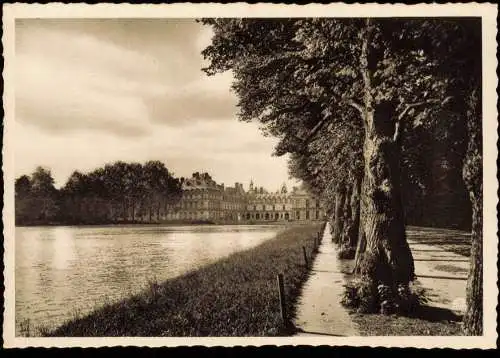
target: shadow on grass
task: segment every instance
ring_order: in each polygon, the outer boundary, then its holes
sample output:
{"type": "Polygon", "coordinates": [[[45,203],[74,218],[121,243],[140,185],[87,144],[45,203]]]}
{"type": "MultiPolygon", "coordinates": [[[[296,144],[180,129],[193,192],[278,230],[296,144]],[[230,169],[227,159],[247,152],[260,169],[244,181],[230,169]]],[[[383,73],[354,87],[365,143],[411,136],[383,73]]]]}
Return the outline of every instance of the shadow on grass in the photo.
{"type": "Polygon", "coordinates": [[[447,259],[441,258],[443,259],[414,259],[414,261],[420,261],[437,262],[469,262],[469,260],[463,259],[465,260],[457,259],[447,259]]]}
{"type": "Polygon", "coordinates": [[[448,309],[438,307],[428,306],[423,305],[413,315],[409,315],[409,317],[414,318],[425,320],[431,322],[441,322],[445,321],[452,322],[461,322],[463,317],[448,309]]]}
{"type": "Polygon", "coordinates": [[[453,239],[445,240],[437,239],[439,240],[433,239],[423,239],[415,237],[411,238],[408,238],[408,242],[411,244],[416,244],[437,245],[470,245],[470,241],[468,240],[453,239]]]}
{"type": "Polygon", "coordinates": [[[291,321],[289,321],[284,324],[283,323],[279,329],[277,336],[292,336],[296,334],[296,333],[300,331],[300,329],[295,326],[291,321]]]}
{"type": "Polygon", "coordinates": [[[427,278],[438,279],[455,280],[467,280],[467,277],[462,277],[444,276],[426,275],[417,275],[417,278],[427,278]]]}
{"type": "Polygon", "coordinates": [[[318,335],[322,336],[339,337],[343,337],[345,336],[332,334],[322,332],[306,331],[302,329],[298,328],[297,329],[295,333],[300,334],[300,333],[308,335],[313,335],[317,336],[318,335]]]}

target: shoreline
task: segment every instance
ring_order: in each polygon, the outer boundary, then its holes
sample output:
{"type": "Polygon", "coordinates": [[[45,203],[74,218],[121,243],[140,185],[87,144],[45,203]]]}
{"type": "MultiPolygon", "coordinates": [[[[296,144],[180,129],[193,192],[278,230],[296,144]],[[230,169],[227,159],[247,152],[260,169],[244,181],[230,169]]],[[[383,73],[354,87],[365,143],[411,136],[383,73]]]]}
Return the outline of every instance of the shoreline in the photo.
{"type": "Polygon", "coordinates": [[[216,226],[232,226],[245,225],[249,226],[256,225],[272,225],[293,226],[314,225],[323,223],[323,221],[317,220],[312,221],[260,221],[238,222],[215,222],[211,221],[203,222],[182,221],[148,222],[126,222],[104,223],[95,223],[91,224],[87,223],[31,223],[15,224],[15,227],[54,227],[58,226],[71,227],[102,227],[125,226],[201,226],[205,225],[216,226]]]}
{"type": "Polygon", "coordinates": [[[161,283],[153,282],[141,293],[124,298],[120,301],[97,307],[91,312],[81,317],[75,317],[57,327],[36,327],[41,336],[61,337],[78,336],[168,336],[176,337],[189,336],[275,336],[292,335],[290,324],[295,311],[295,304],[302,286],[309,275],[311,266],[305,267],[302,248],[305,247],[310,263],[315,258],[314,239],[324,228],[324,223],[316,223],[307,225],[293,225],[276,235],[276,237],[253,248],[235,253],[216,262],[161,283]],[[286,323],[280,317],[280,304],[276,280],[278,273],[283,273],[287,312],[291,312],[286,323]]]}

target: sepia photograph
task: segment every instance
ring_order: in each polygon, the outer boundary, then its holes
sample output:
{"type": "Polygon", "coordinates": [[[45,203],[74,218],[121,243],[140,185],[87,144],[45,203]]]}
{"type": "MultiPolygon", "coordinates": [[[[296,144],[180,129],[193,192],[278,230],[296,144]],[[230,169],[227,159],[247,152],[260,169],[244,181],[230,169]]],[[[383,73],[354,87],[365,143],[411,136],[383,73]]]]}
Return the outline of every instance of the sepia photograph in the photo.
{"type": "Polygon", "coordinates": [[[236,345],[327,345],[477,348],[494,348],[497,337],[497,135],[496,4],[397,5],[253,5],[241,4],[154,5],[4,4],[4,130],[3,135],[5,308],[3,333],[4,347],[236,345]]]}

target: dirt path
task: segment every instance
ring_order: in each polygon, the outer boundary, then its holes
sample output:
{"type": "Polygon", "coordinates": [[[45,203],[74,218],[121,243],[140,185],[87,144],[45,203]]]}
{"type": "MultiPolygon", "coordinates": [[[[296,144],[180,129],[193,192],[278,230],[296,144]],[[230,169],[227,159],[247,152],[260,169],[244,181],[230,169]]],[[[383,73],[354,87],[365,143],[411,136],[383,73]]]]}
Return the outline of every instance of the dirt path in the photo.
{"type": "Polygon", "coordinates": [[[313,265],[311,275],[303,287],[301,296],[299,299],[297,309],[297,316],[293,323],[302,332],[297,335],[318,335],[351,336],[358,335],[357,330],[353,323],[347,311],[340,303],[340,296],[343,291],[343,285],[345,281],[343,272],[349,272],[350,268],[343,262],[337,259],[335,245],[332,241],[331,237],[329,224],[327,224],[323,234],[323,239],[313,265]]]}
{"type": "MultiPolygon", "coordinates": [[[[415,272],[417,276],[417,283],[427,289],[430,301],[428,305],[452,310],[458,314],[463,314],[465,307],[466,287],[467,277],[469,266],[469,258],[446,250],[442,238],[445,235],[449,236],[450,230],[409,228],[407,232],[408,241],[415,261],[415,272]]],[[[467,240],[468,235],[457,231],[455,234],[451,234],[456,236],[456,240],[467,240]]]]}

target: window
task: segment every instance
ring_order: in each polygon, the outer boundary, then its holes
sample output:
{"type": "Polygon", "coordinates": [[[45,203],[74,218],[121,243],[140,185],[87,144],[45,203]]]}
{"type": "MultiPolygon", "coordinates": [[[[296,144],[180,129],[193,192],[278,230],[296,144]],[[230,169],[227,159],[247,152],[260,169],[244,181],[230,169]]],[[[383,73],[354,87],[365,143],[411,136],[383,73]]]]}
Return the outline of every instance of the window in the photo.
{"type": "Polygon", "coordinates": [[[310,219],[310,215],[309,211],[306,211],[306,220],[309,220],[310,219]]]}
{"type": "Polygon", "coordinates": [[[256,219],[259,219],[260,217],[259,213],[256,214],[256,219]]]}
{"type": "Polygon", "coordinates": [[[297,210],[296,215],[297,220],[300,220],[300,211],[298,211],[297,210]]]}

